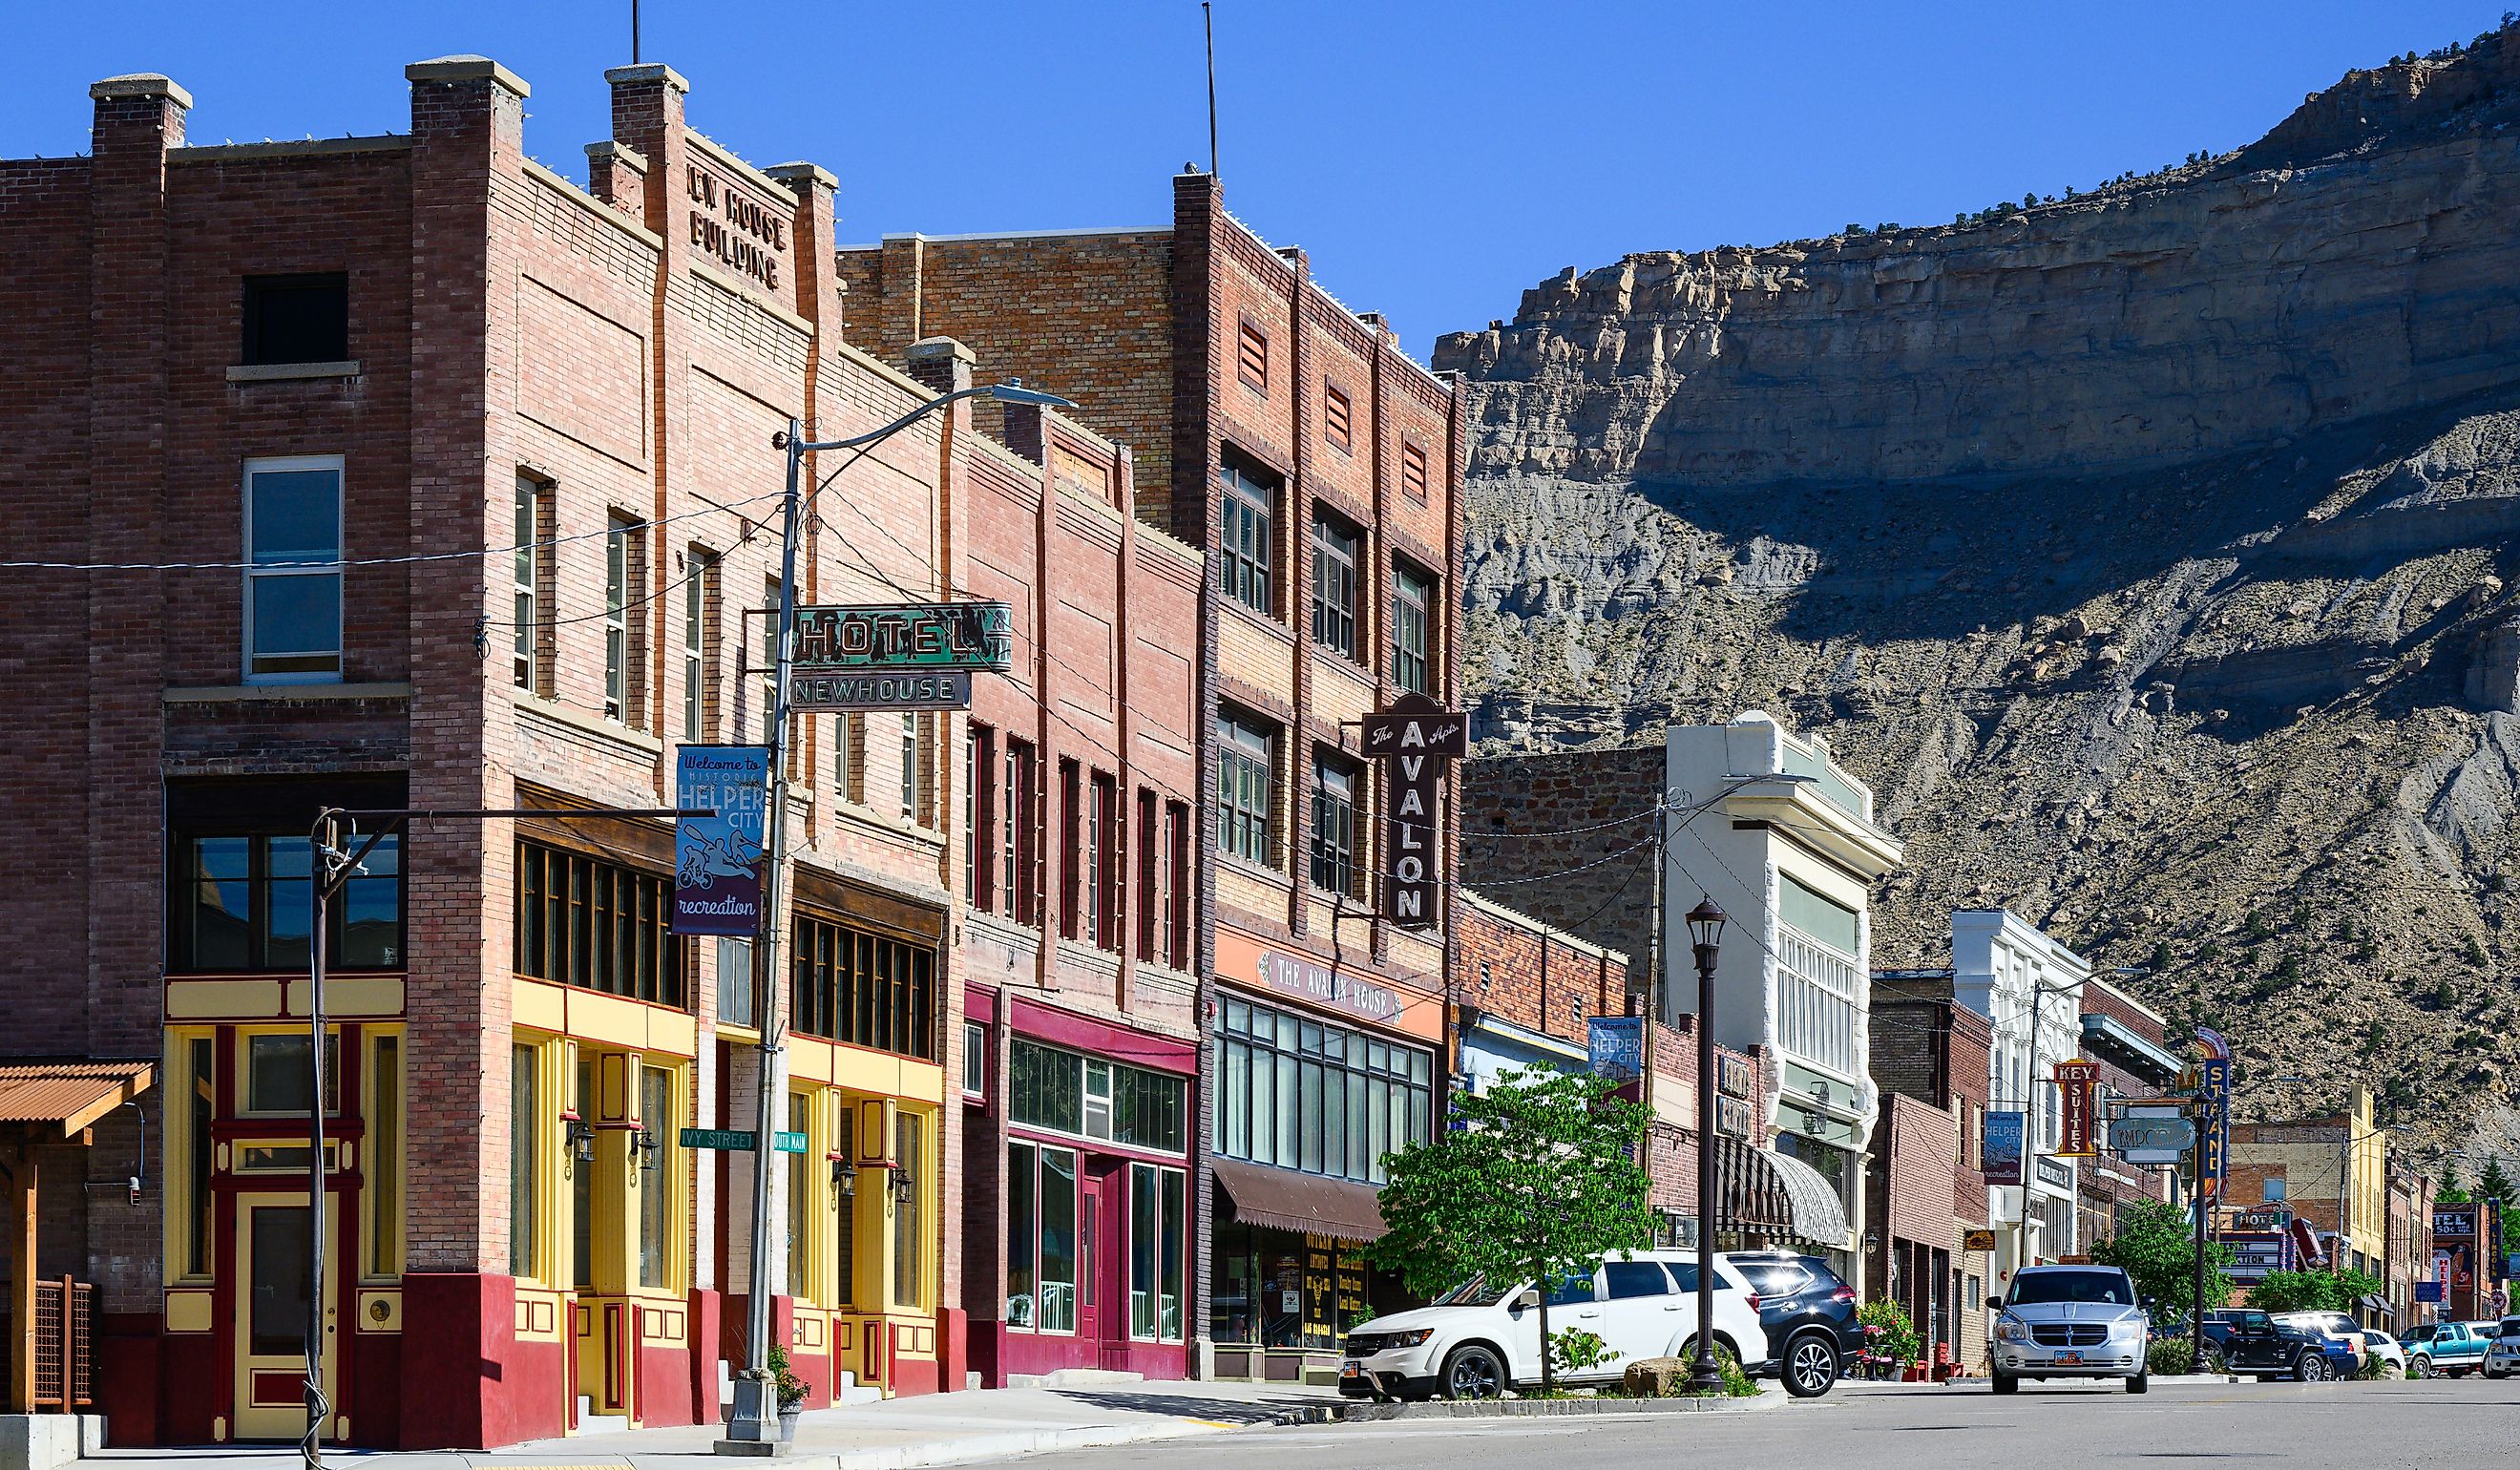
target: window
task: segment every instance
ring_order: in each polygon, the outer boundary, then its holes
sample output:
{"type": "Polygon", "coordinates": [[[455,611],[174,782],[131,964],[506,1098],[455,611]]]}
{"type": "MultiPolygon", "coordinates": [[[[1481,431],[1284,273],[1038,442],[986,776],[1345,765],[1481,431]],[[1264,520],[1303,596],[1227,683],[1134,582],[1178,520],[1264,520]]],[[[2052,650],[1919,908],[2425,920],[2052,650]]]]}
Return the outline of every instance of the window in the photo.
{"type": "Polygon", "coordinates": [[[1102,1060],[1017,1038],[1011,1040],[1009,1116],[1017,1125],[1103,1140],[1150,1151],[1181,1154],[1188,1146],[1185,1081],[1173,1075],[1102,1060]]]}
{"type": "Polygon", "coordinates": [[[1006,1321],[1010,1327],[1035,1328],[1035,1311],[1040,1222],[1035,1202],[1040,1149],[1026,1142],[1009,1142],[1006,1186],[1008,1220],[1006,1321]]]}
{"type": "Polygon", "coordinates": [[[967,727],[964,818],[967,903],[976,912],[993,912],[996,907],[997,851],[995,815],[997,800],[998,769],[995,758],[995,731],[973,723],[967,727]]]}
{"type": "Polygon", "coordinates": [[[1130,1336],[1143,1340],[1171,1341],[1181,1337],[1181,1265],[1185,1223],[1182,1206],[1186,1195],[1184,1171],[1132,1161],[1128,1168],[1130,1220],[1129,1250],[1130,1336]]]}
{"type": "MultiPolygon", "coordinates": [[[[179,971],[213,972],[307,969],[311,959],[308,942],[312,919],[311,853],[305,835],[259,834],[188,835],[178,840],[173,871],[173,965],[179,971]]],[[[398,833],[382,836],[328,909],[328,965],[338,970],[395,968],[402,964],[398,833]]]]}
{"type": "Polygon", "coordinates": [[[542,584],[550,554],[543,528],[545,497],[541,483],[521,473],[516,478],[512,533],[513,545],[513,658],[515,687],[545,695],[549,690],[540,654],[543,614],[547,607],[542,584]]]}
{"type": "Polygon", "coordinates": [[[777,708],[777,673],[783,590],[780,578],[766,578],[762,615],[759,619],[762,629],[758,691],[760,741],[770,743],[777,708]]]}
{"type": "Polygon", "coordinates": [[[901,753],[900,792],[902,819],[919,825],[932,825],[925,756],[928,716],[905,711],[901,716],[900,749],[901,753]]]}
{"type": "Polygon", "coordinates": [[[1787,1050],[1848,1076],[1856,1075],[1857,1005],[1863,980],[1853,957],[1859,941],[1857,914],[1786,875],[1779,875],[1778,947],[1779,1040],[1787,1050]]]}
{"type": "Polygon", "coordinates": [[[1672,1291],[1672,1284],[1661,1264],[1650,1260],[1609,1260],[1604,1263],[1603,1271],[1606,1298],[1611,1300],[1667,1295],[1672,1291]]]}
{"type": "Polygon", "coordinates": [[[1358,892],[1357,835],[1358,777],[1356,771],[1325,753],[1317,755],[1313,803],[1313,845],[1310,879],[1315,887],[1337,894],[1353,896],[1358,892]]]}
{"type": "Polygon", "coordinates": [[[642,1287],[662,1288],[671,1285],[671,1264],[676,1255],[674,1235],[678,1217],[672,1208],[672,1184],[679,1169],[675,1151],[680,1145],[673,1071],[650,1065],[641,1069],[641,1120],[643,1127],[637,1157],[639,1203],[639,1282],[642,1287]]]}
{"type": "Polygon", "coordinates": [[[371,1276],[391,1276],[402,1270],[403,1107],[399,1035],[377,1035],[371,1046],[367,1104],[364,1112],[368,1137],[359,1159],[367,1180],[369,1225],[367,1271],[371,1276]]]}
{"type": "Polygon", "coordinates": [[[537,842],[518,843],[518,911],[515,928],[515,969],[519,974],[679,1008],[688,1005],[684,960],[687,947],[668,932],[671,909],[668,879],[537,842]]]}
{"type": "Polygon", "coordinates": [[[715,603],[718,563],[715,554],[694,547],[682,591],[683,614],[682,644],[684,698],[682,740],[696,743],[707,739],[713,723],[708,693],[714,651],[714,626],[709,614],[715,603]]]}
{"type": "Polygon", "coordinates": [[[1265,395],[1269,388],[1270,343],[1268,336],[1257,324],[1245,318],[1239,324],[1238,354],[1238,371],[1240,381],[1255,391],[1265,395]]]}
{"type": "Polygon", "coordinates": [[[934,948],[882,936],[804,913],[795,921],[792,969],[794,1028],[808,1035],[931,1061],[939,1060],[934,1034],[934,948]]]}
{"type": "Polygon", "coordinates": [[[963,1029],[962,1087],[967,1095],[977,1097],[985,1095],[987,1073],[986,1025],[977,1021],[965,1021],[963,1029]]]}
{"type": "Polygon", "coordinates": [[[346,273],[301,275],[248,276],[244,279],[242,354],[245,365],[335,363],[349,360],[346,273]]]}
{"type": "Polygon", "coordinates": [[[1192,967],[1191,938],[1191,911],[1192,900],[1190,866],[1192,834],[1190,809],[1187,803],[1173,802],[1166,804],[1165,819],[1166,825],[1165,846],[1168,857],[1170,902],[1166,919],[1165,962],[1175,969],[1187,970],[1192,967]]]}
{"type": "Polygon", "coordinates": [[[1122,920],[1118,875],[1123,862],[1117,787],[1113,777],[1098,771],[1091,776],[1089,786],[1091,809],[1089,814],[1085,882],[1088,892],[1088,939],[1098,947],[1116,954],[1121,948],[1122,920]]]}
{"type": "Polygon", "coordinates": [[[1275,615],[1272,587],[1274,511],[1277,497],[1277,484],[1229,461],[1220,469],[1219,575],[1225,595],[1263,615],[1275,615]]]}
{"type": "Polygon", "coordinates": [[[543,1111],[538,1047],[520,1043],[512,1047],[510,1195],[510,1275],[519,1279],[542,1279],[537,1237],[540,1226],[538,1190],[543,1111]]]}
{"type": "Polygon", "coordinates": [[[716,940],[715,966],[719,1021],[747,1028],[753,1025],[754,999],[753,953],[751,941],[722,936],[716,940]]]}
{"type": "MultiPolygon", "coordinates": [[[[311,1041],[303,1031],[255,1035],[245,1039],[245,1112],[259,1115],[307,1114],[312,1103],[314,1081],[309,1064],[311,1041]]],[[[337,1115],[340,1112],[338,1034],[327,1031],[323,1094],[326,1114],[337,1115]]]]}
{"type": "Polygon", "coordinates": [[[1392,681],[1403,690],[1423,694],[1432,693],[1431,670],[1433,611],[1436,604],[1433,579],[1403,563],[1395,567],[1391,620],[1392,681]]]}
{"type": "Polygon", "coordinates": [[[1381,1041],[1349,1029],[1229,998],[1221,1004],[1219,1084],[1213,1148],[1223,1156],[1375,1183],[1384,1181],[1383,1155],[1430,1136],[1432,1054],[1427,1050],[1381,1041]]]}
{"type": "Polygon", "coordinates": [[[617,511],[605,524],[605,718],[630,722],[630,577],[638,559],[639,524],[617,511]]]}
{"type": "Polygon", "coordinates": [[[2287,1180],[2282,1176],[2268,1176],[2263,1181],[2262,1199],[2266,1202],[2277,1202],[2287,1199],[2287,1180]]]}
{"type": "MultiPolygon", "coordinates": [[[[572,1149],[570,1157],[572,1283],[582,1291],[593,1289],[594,1227],[593,1156],[577,1157],[572,1149]]],[[[590,1048],[581,1047],[577,1053],[575,1104],[569,1117],[592,1125],[596,1116],[596,1053],[590,1048]]]]}
{"type": "Polygon", "coordinates": [[[1162,884],[1169,871],[1164,864],[1159,829],[1158,801],[1152,788],[1140,787],[1137,805],[1136,883],[1138,898],[1135,951],[1138,961],[1148,964],[1157,960],[1159,934],[1169,906],[1162,884]]]}
{"type": "Polygon", "coordinates": [[[1075,1331],[1078,1231],[1077,1155],[1073,1150],[1046,1148],[1037,1149],[1040,1161],[1036,1197],[1039,1203],[1039,1302],[1036,1330],[1055,1332],[1075,1331]]]}
{"type": "Polygon", "coordinates": [[[1219,752],[1219,846],[1222,851],[1262,865],[1275,866],[1272,822],[1274,804],[1273,735],[1249,720],[1231,713],[1220,713],[1216,721],[1219,752]]]}
{"type": "Polygon", "coordinates": [[[1007,741],[1006,776],[1003,788],[1005,882],[1008,894],[1008,916],[1018,922],[1038,926],[1041,922],[1040,854],[1041,803],[1039,759],[1032,743],[1010,736],[1007,741]]]}
{"type": "Polygon", "coordinates": [[[212,1159],[212,1120],[215,1113],[215,1040],[207,1036],[188,1040],[190,1092],[187,1112],[188,1220],[188,1274],[211,1274],[210,1251],[214,1233],[214,1202],[211,1190],[212,1159]]]}
{"type": "Polygon", "coordinates": [[[248,563],[245,591],[245,673],[247,683],[291,683],[339,680],[342,671],[341,615],[343,503],[343,462],[339,456],[248,461],[245,469],[245,535],[248,563]]]}
{"type": "Polygon", "coordinates": [[[1315,642],[1354,659],[1358,652],[1358,557],[1362,533],[1340,518],[1325,511],[1316,510],[1313,526],[1313,579],[1312,594],[1313,635],[1315,642]]]}
{"type": "MultiPolygon", "coordinates": [[[[786,1262],[788,1295],[798,1300],[811,1301],[810,1261],[812,1250],[812,1185],[808,1151],[785,1155],[788,1179],[786,1191],[788,1212],[786,1262]]],[[[809,1132],[813,1097],[807,1092],[792,1091],[788,1094],[785,1129],[791,1132],[809,1132]]]]}
{"type": "Polygon", "coordinates": [[[833,792],[840,801],[858,805],[865,804],[865,772],[864,768],[865,729],[863,714],[840,714],[830,722],[833,739],[833,792]]]}
{"type": "Polygon", "coordinates": [[[1338,386],[1326,384],[1324,402],[1324,428],[1326,441],[1332,447],[1344,453],[1352,451],[1352,408],[1349,395],[1338,386]]]}
{"type": "Polygon", "coordinates": [[[1080,771],[1077,761],[1061,758],[1058,766],[1059,801],[1061,874],[1059,932],[1062,938],[1076,939],[1080,931],[1080,881],[1085,864],[1081,850],[1083,822],[1081,809],[1080,771]]]}
{"type": "Polygon", "coordinates": [[[922,1229],[924,1168],[922,1118],[918,1114],[905,1110],[896,1114],[897,1149],[896,1220],[893,1234],[894,1256],[893,1302],[900,1307],[917,1307],[924,1304],[924,1234],[922,1229]]]}
{"type": "Polygon", "coordinates": [[[1412,499],[1421,503],[1427,502],[1429,495],[1428,461],[1424,448],[1413,442],[1403,441],[1400,458],[1400,477],[1402,491],[1412,499]]]}

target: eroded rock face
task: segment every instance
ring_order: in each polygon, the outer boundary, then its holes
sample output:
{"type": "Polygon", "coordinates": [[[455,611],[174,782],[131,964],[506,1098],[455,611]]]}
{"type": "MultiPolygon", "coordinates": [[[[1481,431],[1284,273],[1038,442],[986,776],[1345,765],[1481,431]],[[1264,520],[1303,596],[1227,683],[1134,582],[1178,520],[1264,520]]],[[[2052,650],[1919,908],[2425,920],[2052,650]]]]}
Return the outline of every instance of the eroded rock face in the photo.
{"type": "Polygon", "coordinates": [[[1509,327],[1446,338],[1438,363],[1469,373],[1481,429],[1471,489],[1465,653],[1488,749],[1652,741],[1667,719],[1720,721],[1751,705],[1789,713],[1872,783],[1911,864],[1879,896],[1874,958],[1885,965],[1947,962],[1950,909],[2001,903],[2113,964],[2153,968],[2130,983],[2178,1023],[2219,1018],[2256,1069],[2328,1081],[2318,1097],[2243,1099],[2268,1107],[2330,1105],[2351,1077],[2391,1090],[2414,1137],[2448,1142],[2520,1093],[2503,1082],[2520,1026],[2520,601],[2506,591],[2520,548],[2520,47],[2508,32],[2455,60],[2357,72],[2342,85],[2361,126],[2326,93],[2248,151],[2161,181],[1975,228],[1688,256],[1645,254],[1538,288],[1509,327]]]}

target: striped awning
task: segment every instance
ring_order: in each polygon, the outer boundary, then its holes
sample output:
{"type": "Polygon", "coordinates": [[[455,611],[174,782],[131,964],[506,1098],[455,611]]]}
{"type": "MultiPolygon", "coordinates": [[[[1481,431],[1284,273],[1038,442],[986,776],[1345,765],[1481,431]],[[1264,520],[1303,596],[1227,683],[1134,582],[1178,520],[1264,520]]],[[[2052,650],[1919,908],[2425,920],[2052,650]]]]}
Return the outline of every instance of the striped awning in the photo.
{"type": "Polygon", "coordinates": [[[1846,1248],[1850,1231],[1843,1200],[1835,1186],[1810,1165],[1790,1155],[1770,1149],[1761,1149],[1762,1160],[1788,1200],[1792,1234],[1817,1245],[1838,1249],[1846,1248]]]}
{"type": "Polygon", "coordinates": [[[154,1064],[144,1061],[111,1061],[90,1059],[0,1060],[0,1127],[14,1126],[55,1136],[73,1136],[147,1090],[154,1080],[154,1064]]]}

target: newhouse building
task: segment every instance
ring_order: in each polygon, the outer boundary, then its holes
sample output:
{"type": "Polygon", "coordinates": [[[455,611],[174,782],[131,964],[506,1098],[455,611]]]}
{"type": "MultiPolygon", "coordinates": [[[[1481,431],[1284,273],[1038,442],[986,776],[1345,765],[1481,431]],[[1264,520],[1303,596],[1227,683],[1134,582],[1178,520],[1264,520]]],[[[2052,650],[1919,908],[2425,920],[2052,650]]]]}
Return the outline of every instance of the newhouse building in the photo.
{"type": "MultiPolygon", "coordinates": [[[[295,1438],[310,1250],[322,1232],[328,1435],[366,1447],[489,1446],[602,1423],[713,1421],[746,1309],[751,1155],[684,1147],[683,1127],[750,1126],[766,985],[786,999],[783,1120],[808,1143],[774,1172],[769,1238],[776,1333],[821,1404],[847,1385],[899,1394],[959,1385],[962,1004],[949,939],[972,872],[962,716],[801,720],[793,752],[793,961],[757,980],[749,948],[667,934],[670,824],[568,813],[670,805],[676,746],[762,738],[766,626],[781,575],[774,434],[799,419],[828,439],[892,421],[932,389],[843,340],[828,172],[805,163],[761,170],[688,126],[682,78],[655,65],[610,71],[614,118],[580,189],[527,157],[524,81],[482,58],[413,66],[408,135],[191,147],[184,89],[158,75],[98,83],[91,157],[0,163],[1,534],[12,567],[0,692],[21,715],[7,804],[23,836],[0,863],[12,1065],[100,1064],[118,1089],[75,1167],[113,1188],[59,1187],[43,1212],[38,1266],[94,1285],[99,1401],[117,1444],[295,1438]],[[309,825],[319,809],[529,810],[522,819],[418,819],[377,847],[333,913],[325,1046],[308,1039],[309,825]],[[307,1117],[319,1078],[329,1113],[322,1208],[309,1208],[307,1117]]],[[[976,478],[1034,475],[954,413],[935,416],[835,472],[795,566],[808,601],[932,601],[968,583],[976,478]]],[[[1125,539],[1126,475],[1103,455],[1103,499],[1077,512],[1105,545],[1125,539]]],[[[1191,789],[1189,693],[1175,689],[1163,786],[1174,801],[1191,789]]],[[[1150,559],[1152,582],[1196,562],[1177,548],[1150,559]]]]}
{"type": "MultiPolygon", "coordinates": [[[[1380,1294],[1354,1252],[1382,1228],[1375,1197],[1384,1152],[1433,1134],[1441,1101],[1456,824],[1447,801],[1434,844],[1443,897],[1427,927],[1401,927],[1380,916],[1386,875],[1397,870],[1383,775],[1362,757],[1356,721],[1412,693],[1457,709],[1461,421],[1455,390],[1402,354],[1387,325],[1347,309],[1318,284],[1303,250],[1271,247],[1224,209],[1215,177],[1191,171],[1174,179],[1170,224],[1143,229],[935,238],[902,234],[839,255],[856,333],[891,352],[935,334],[968,342],[983,365],[1077,401],[1080,418],[1132,450],[1135,514],[1203,555],[1206,589],[1196,631],[1198,774],[1197,1011],[1206,1086],[1191,1140],[1195,1271],[1186,1326],[1192,1360],[1220,1376],[1283,1377],[1333,1366],[1340,1332],[1380,1294]]],[[[1011,1343],[1040,1329],[1049,1296],[1015,1272],[1032,1236],[1015,1190],[1029,1160],[1040,1199],[1064,1196],[1049,1151],[1010,1140],[999,1203],[974,1190],[968,1231],[1004,1233],[1006,1277],[966,1286],[976,1333],[993,1320],[1011,1343]]],[[[1009,981],[993,1001],[1018,1017],[1037,1008],[1096,1016],[1036,979],[1009,981]]],[[[1097,1046],[1168,1049],[1052,1016],[1095,1078],[1097,1046]]],[[[1118,1237],[1106,1182],[1095,1251],[1118,1237]]]]}

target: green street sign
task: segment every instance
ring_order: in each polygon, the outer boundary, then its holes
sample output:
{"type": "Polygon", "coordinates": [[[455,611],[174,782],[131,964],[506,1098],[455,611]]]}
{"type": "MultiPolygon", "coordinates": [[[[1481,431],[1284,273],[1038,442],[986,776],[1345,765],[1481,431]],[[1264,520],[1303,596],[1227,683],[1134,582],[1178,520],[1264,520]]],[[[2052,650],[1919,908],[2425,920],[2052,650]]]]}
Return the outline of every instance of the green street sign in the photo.
{"type": "MultiPolygon", "coordinates": [[[[680,1145],[685,1148],[735,1151],[754,1151],[758,1136],[753,1131],[682,1128],[679,1134],[680,1145]]],[[[807,1152],[808,1140],[805,1133],[781,1131],[773,1134],[773,1145],[776,1152],[799,1154],[807,1152]]]]}
{"type": "Polygon", "coordinates": [[[811,605],[797,607],[792,672],[800,675],[948,670],[1006,672],[1012,666],[1012,605],[1002,601],[960,601],[930,604],[811,605]]]}

